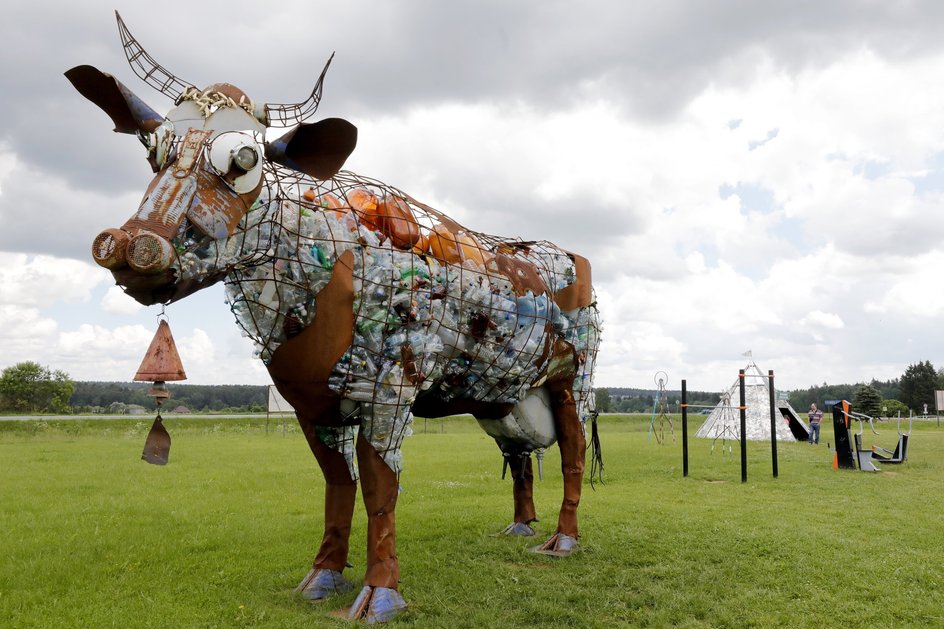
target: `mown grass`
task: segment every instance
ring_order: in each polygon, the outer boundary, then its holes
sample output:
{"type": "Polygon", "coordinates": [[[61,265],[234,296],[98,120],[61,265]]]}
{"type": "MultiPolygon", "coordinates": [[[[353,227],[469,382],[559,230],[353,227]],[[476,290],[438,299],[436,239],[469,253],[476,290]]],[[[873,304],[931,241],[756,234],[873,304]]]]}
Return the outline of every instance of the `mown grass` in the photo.
{"type": "MultiPolygon", "coordinates": [[[[941,526],[944,430],[931,423],[915,427],[908,463],[873,474],[832,470],[828,426],[821,446],[793,443],[779,445],[779,479],[771,478],[769,443],[749,444],[749,483],[741,484],[738,449],[729,456],[702,439],[691,441],[690,477],[682,479],[680,421],[675,420],[675,441],[662,446],[647,438],[648,418],[607,417],[601,421],[607,485],[585,489],[581,510],[582,551],[568,559],[549,558],[525,552],[552,532],[561,495],[556,449],[547,453],[544,481],[536,484],[539,539],[508,538],[495,535],[511,518],[510,481],[501,481],[500,458],[494,444],[467,419],[416,424],[416,435],[407,440],[398,515],[401,590],[411,606],[393,625],[437,627],[789,626],[793,627],[944,626],[944,530],[941,526]]],[[[298,428],[264,430],[264,420],[166,419],[173,441],[170,466],[154,468],[138,460],[149,421],[7,422],[0,427],[0,625],[14,627],[275,627],[346,626],[328,614],[351,604],[354,594],[311,606],[290,591],[306,572],[321,536],[322,480],[298,428]]],[[[363,577],[364,515],[357,509],[349,577],[363,577]]],[[[880,437],[865,435],[865,442],[894,447],[894,427],[884,426],[880,437]]]]}

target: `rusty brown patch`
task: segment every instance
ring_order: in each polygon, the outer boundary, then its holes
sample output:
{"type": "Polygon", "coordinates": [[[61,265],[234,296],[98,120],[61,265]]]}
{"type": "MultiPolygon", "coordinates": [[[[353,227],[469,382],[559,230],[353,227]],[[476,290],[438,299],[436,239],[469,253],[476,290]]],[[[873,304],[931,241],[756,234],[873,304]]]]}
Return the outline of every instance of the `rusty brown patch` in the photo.
{"type": "Polygon", "coordinates": [[[350,346],[353,339],[354,316],[353,311],[353,251],[347,251],[337,259],[331,279],[325,287],[316,297],[316,313],[314,321],[298,335],[282,343],[275,351],[267,367],[278,390],[299,413],[311,417],[323,415],[323,409],[337,399],[337,395],[329,388],[327,382],[334,366],[350,346]]]}
{"type": "Polygon", "coordinates": [[[593,303],[593,294],[591,276],[591,267],[589,261],[581,256],[567,252],[574,262],[575,266],[576,278],[574,283],[557,292],[554,296],[555,301],[562,311],[568,311],[587,306],[593,303]]]}
{"type": "Polygon", "coordinates": [[[532,264],[522,259],[501,253],[496,253],[494,261],[500,273],[507,277],[517,295],[524,295],[529,290],[535,295],[540,295],[548,292],[548,288],[532,264]]]}

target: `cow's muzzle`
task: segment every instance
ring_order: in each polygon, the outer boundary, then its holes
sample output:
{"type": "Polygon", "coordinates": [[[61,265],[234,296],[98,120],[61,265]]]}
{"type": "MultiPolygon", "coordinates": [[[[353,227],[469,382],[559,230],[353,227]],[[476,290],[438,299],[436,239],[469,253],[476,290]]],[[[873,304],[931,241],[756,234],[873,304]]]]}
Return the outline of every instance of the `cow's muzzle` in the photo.
{"type": "Polygon", "coordinates": [[[174,248],[168,240],[151,232],[141,231],[133,235],[121,229],[109,228],[100,233],[93,241],[92,250],[93,259],[101,266],[113,271],[129,267],[133,270],[143,274],[156,274],[168,270],[175,258],[174,248]]]}

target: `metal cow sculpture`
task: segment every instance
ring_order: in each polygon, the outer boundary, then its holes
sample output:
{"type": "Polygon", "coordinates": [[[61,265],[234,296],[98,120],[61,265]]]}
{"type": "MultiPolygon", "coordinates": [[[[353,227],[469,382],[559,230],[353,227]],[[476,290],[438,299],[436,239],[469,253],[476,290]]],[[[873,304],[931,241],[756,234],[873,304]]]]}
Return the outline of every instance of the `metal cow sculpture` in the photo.
{"type": "Polygon", "coordinates": [[[578,506],[585,463],[585,421],[592,412],[591,377],[600,331],[587,260],[546,242],[526,242],[472,232],[393,187],[339,170],[356,143],[356,129],[341,118],[304,122],[317,109],[327,64],[307,101],[293,105],[258,105],[234,85],[218,84],[199,90],[159,66],[130,34],[119,16],[119,30],[129,63],[141,79],[176,101],[166,118],[156,113],[116,79],[90,66],[78,66],[65,73],[78,91],[109,114],[118,132],[135,134],[145,146],[155,175],[136,213],[121,228],[104,230],[93,242],[93,257],[141,304],[170,303],[221,280],[226,284],[227,301],[242,329],[254,342],[278,390],[295,407],[302,430],[326,478],[324,536],[311,570],[298,589],[315,601],[353,588],[344,576],[358,477],[368,515],[367,564],[364,586],[348,617],[385,621],[407,605],[398,592],[399,569],[395,548],[395,515],[403,438],[409,434],[413,413],[429,418],[471,412],[497,441],[513,475],[514,519],[506,533],[533,536],[532,455],[557,441],[561,450],[564,496],[555,534],[536,550],[564,556],[576,548],[578,506]],[[267,140],[268,127],[293,127],[279,139],[267,140]]]}

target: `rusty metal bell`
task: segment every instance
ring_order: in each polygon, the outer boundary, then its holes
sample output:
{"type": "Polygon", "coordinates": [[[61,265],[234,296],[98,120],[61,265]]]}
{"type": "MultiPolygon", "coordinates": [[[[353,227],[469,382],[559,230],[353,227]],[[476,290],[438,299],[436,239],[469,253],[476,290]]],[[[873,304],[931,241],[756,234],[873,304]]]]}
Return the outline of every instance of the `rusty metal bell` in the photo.
{"type": "Polygon", "coordinates": [[[167,321],[162,319],[143,360],[134,377],[134,381],[151,381],[157,383],[183,380],[187,378],[178,353],[167,321]]]}
{"type": "Polygon", "coordinates": [[[164,382],[183,380],[187,379],[167,321],[162,319],[143,360],[134,377],[134,381],[151,381],[155,384],[148,392],[149,396],[154,397],[158,410],[156,418],[147,437],[141,458],[150,464],[167,465],[171,441],[170,436],[164,427],[160,413],[160,407],[163,401],[171,396],[164,382]]]}

